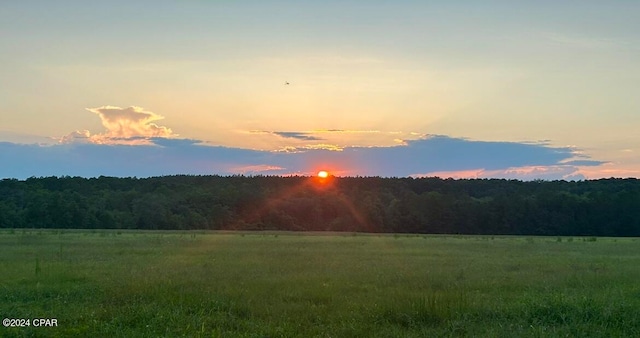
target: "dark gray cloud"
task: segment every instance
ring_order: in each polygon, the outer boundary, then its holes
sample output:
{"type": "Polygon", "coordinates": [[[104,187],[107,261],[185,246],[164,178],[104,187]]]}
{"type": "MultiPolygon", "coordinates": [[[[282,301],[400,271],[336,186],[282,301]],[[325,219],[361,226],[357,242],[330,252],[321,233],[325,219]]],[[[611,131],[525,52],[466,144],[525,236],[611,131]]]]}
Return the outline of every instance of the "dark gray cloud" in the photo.
{"type": "Polygon", "coordinates": [[[310,141],[322,140],[324,139],[314,136],[307,132],[288,132],[274,131],[276,132],[271,132],[275,135],[277,135],[284,138],[289,138],[301,140],[310,141]]]}
{"type": "Polygon", "coordinates": [[[605,162],[591,160],[571,147],[554,147],[544,144],[476,141],[439,135],[411,141],[392,147],[346,147],[342,152],[323,149],[310,149],[293,152],[274,152],[205,145],[198,140],[156,137],[150,138],[151,144],[142,145],[77,143],[43,146],[35,144],[20,144],[0,142],[0,177],[26,178],[32,176],[60,176],[65,175],[91,177],[103,175],[112,176],[136,176],[140,177],[176,174],[310,174],[320,169],[328,169],[339,175],[359,176],[394,176],[399,177],[447,172],[482,171],[481,177],[498,177],[532,179],[538,178],[551,179],[584,179],[578,170],[578,166],[599,166],[605,162]]]}

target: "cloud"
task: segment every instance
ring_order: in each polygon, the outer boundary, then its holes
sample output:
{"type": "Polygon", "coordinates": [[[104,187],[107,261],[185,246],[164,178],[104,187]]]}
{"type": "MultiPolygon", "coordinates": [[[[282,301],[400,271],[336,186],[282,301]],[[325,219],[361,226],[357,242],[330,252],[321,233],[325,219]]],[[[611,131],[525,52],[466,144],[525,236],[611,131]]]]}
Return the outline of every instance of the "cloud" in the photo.
{"type": "MultiPolygon", "coordinates": [[[[332,167],[343,171],[350,175],[381,176],[402,176],[421,175],[436,172],[478,170],[490,171],[503,170],[505,175],[517,176],[517,173],[507,172],[508,168],[529,167],[556,166],[575,157],[577,149],[569,147],[552,147],[548,145],[508,142],[475,141],[439,135],[431,135],[418,140],[407,140],[405,144],[386,147],[346,147],[340,152],[318,149],[288,153],[278,155],[278,163],[287,168],[309,168],[308,171],[315,167],[332,167]]],[[[604,163],[597,161],[580,164],[597,165],[604,163]]],[[[536,175],[522,173],[522,177],[531,177],[536,175]]]]}
{"type": "Polygon", "coordinates": [[[411,175],[414,177],[435,177],[461,179],[482,179],[497,178],[508,179],[531,180],[537,179],[552,180],[583,180],[587,178],[579,172],[579,168],[568,165],[553,165],[551,166],[531,166],[515,167],[499,170],[487,170],[481,169],[457,171],[448,171],[434,172],[418,175],[411,175]]]}
{"type": "MultiPolygon", "coordinates": [[[[312,132],[317,133],[351,133],[355,134],[364,133],[382,133],[381,131],[377,130],[355,130],[335,129],[318,129],[320,130],[315,130],[312,132]]],[[[387,132],[390,133],[399,133],[397,132],[387,132]]]]}
{"type": "Polygon", "coordinates": [[[295,139],[309,141],[322,140],[324,139],[314,136],[310,135],[310,133],[306,132],[281,132],[277,131],[275,132],[271,132],[275,135],[285,138],[291,138],[295,139]]]}
{"type": "MultiPolygon", "coordinates": [[[[296,147],[291,151],[268,151],[206,145],[198,140],[160,137],[132,136],[124,139],[141,138],[149,142],[142,145],[115,143],[73,143],[48,146],[18,144],[5,142],[0,144],[0,177],[60,176],[65,175],[92,177],[101,175],[114,176],[136,176],[140,177],[179,174],[243,174],[247,175],[262,174],[286,175],[293,173],[311,175],[321,168],[340,176],[373,176],[394,177],[425,176],[536,179],[580,179],[587,177],[585,168],[597,168],[606,163],[590,159],[574,147],[554,147],[547,144],[478,141],[439,135],[430,135],[416,140],[407,140],[404,144],[384,147],[344,147],[339,151],[318,146],[296,147]]],[[[87,134],[79,133],[76,137],[81,139],[87,134]]]]}
{"type": "MultiPolygon", "coordinates": [[[[376,130],[354,130],[332,129],[317,129],[319,130],[305,131],[277,131],[255,130],[249,131],[250,134],[270,134],[278,136],[283,138],[299,140],[306,141],[322,141],[327,139],[325,137],[315,136],[321,134],[370,134],[383,133],[376,130]]],[[[386,134],[395,134],[399,132],[389,132],[386,134]]]]}
{"type": "Polygon", "coordinates": [[[245,175],[268,174],[274,175],[282,172],[287,169],[277,166],[262,164],[260,165],[252,165],[236,167],[231,169],[233,171],[240,174],[245,175]]]}
{"type": "Polygon", "coordinates": [[[169,138],[157,137],[153,137],[149,139],[153,144],[165,147],[172,147],[176,148],[181,147],[186,147],[198,144],[202,144],[202,141],[193,139],[181,139],[169,138]]]}
{"type": "Polygon", "coordinates": [[[88,111],[95,113],[99,116],[103,125],[107,130],[106,136],[127,138],[135,136],[158,137],[169,137],[173,135],[171,129],[163,126],[159,126],[152,122],[164,119],[165,118],[152,112],[146,111],[142,108],[133,106],[127,108],[123,108],[112,106],[105,106],[97,108],[87,108],[88,111]]]}
{"type": "Polygon", "coordinates": [[[276,150],[275,153],[302,153],[306,152],[310,150],[325,150],[337,152],[343,151],[345,148],[338,145],[332,144],[320,143],[318,144],[311,144],[300,146],[286,146],[276,150]]]}
{"type": "Polygon", "coordinates": [[[153,122],[164,119],[164,117],[140,107],[132,106],[125,108],[113,106],[104,106],[95,108],[87,108],[86,110],[98,115],[102,124],[106,129],[103,133],[91,134],[88,130],[72,132],[58,139],[60,143],[66,144],[71,143],[119,144],[141,145],[150,144],[149,138],[169,138],[179,136],[173,133],[171,129],[164,126],[160,126],[153,122]]]}
{"type": "Polygon", "coordinates": [[[91,141],[91,135],[90,131],[86,130],[82,131],[75,131],[68,134],[60,138],[59,137],[59,142],[62,143],[90,143],[91,141]]]}
{"type": "Polygon", "coordinates": [[[262,150],[273,150],[289,152],[310,149],[329,149],[339,151],[347,147],[359,146],[366,147],[394,146],[400,144],[406,145],[405,140],[414,140],[425,136],[423,134],[412,132],[369,130],[329,129],[314,129],[316,130],[296,131],[276,131],[262,130],[240,131],[252,135],[255,143],[268,147],[262,150]]]}
{"type": "Polygon", "coordinates": [[[590,160],[573,160],[569,161],[565,161],[561,163],[565,165],[578,166],[597,166],[606,163],[606,162],[590,160]]]}
{"type": "Polygon", "coordinates": [[[604,165],[595,167],[580,167],[579,173],[591,179],[595,179],[615,177],[626,178],[633,177],[640,178],[640,167],[637,165],[605,163],[604,165]]]}

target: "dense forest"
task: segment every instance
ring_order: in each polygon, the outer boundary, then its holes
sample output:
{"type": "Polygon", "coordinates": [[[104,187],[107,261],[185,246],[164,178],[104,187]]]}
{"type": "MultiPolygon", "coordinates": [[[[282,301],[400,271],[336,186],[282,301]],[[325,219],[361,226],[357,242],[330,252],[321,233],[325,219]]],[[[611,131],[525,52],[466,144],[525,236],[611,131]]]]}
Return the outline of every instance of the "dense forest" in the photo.
{"type": "Polygon", "coordinates": [[[115,178],[47,177],[22,180],[4,179],[0,182],[0,228],[159,229],[183,229],[269,230],[474,234],[625,236],[640,236],[640,179],[608,179],[572,182],[560,181],[527,181],[488,179],[459,180],[434,178],[331,177],[324,179],[315,177],[239,176],[166,176],[149,178],[115,178]]]}

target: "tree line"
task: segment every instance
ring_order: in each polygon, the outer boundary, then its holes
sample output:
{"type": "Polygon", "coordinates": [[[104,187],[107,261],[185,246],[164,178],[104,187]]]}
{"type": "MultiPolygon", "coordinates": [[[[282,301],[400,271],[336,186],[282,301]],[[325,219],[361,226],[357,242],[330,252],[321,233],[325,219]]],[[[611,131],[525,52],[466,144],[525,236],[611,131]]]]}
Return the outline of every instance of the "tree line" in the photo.
{"type": "Polygon", "coordinates": [[[25,180],[7,179],[0,180],[0,228],[157,229],[189,230],[193,229],[328,231],[410,233],[598,236],[640,236],[640,181],[636,179],[607,179],[583,181],[525,181],[497,179],[386,178],[374,177],[318,178],[314,177],[242,176],[164,176],[151,178],[79,177],[33,177],[25,180]]]}

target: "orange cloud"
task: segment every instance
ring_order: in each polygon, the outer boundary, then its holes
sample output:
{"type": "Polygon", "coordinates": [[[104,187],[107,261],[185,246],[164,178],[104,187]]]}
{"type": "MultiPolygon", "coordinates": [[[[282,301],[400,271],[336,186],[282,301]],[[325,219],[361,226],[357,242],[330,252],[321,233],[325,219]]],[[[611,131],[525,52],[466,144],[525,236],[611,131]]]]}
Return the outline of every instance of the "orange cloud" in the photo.
{"type": "Polygon", "coordinates": [[[58,139],[59,143],[87,143],[91,142],[91,134],[88,130],[84,130],[82,131],[75,131],[68,134],[58,139]]]}
{"type": "Polygon", "coordinates": [[[102,125],[107,129],[103,133],[93,134],[86,130],[73,132],[59,139],[59,143],[84,143],[146,145],[151,144],[148,138],[159,137],[167,138],[177,136],[171,129],[164,126],[160,126],[153,122],[164,119],[162,116],[135,106],[124,108],[113,106],[103,106],[95,108],[87,108],[87,110],[96,114],[100,117],[102,125]]]}
{"type": "Polygon", "coordinates": [[[609,163],[605,164],[605,165],[597,167],[579,167],[579,173],[583,175],[589,179],[598,179],[614,177],[626,178],[629,177],[640,177],[640,165],[629,165],[625,166],[621,165],[616,165],[609,163]]]}
{"type": "Polygon", "coordinates": [[[173,136],[171,129],[163,126],[159,126],[152,122],[164,119],[165,118],[152,112],[146,111],[140,107],[132,106],[127,108],[123,108],[112,106],[104,106],[97,108],[87,108],[88,111],[95,113],[100,117],[103,125],[107,130],[106,136],[118,138],[124,138],[140,136],[149,137],[168,137],[173,136]]]}

